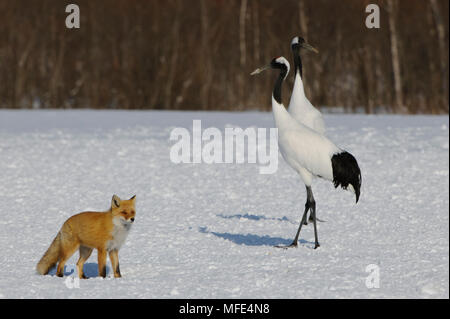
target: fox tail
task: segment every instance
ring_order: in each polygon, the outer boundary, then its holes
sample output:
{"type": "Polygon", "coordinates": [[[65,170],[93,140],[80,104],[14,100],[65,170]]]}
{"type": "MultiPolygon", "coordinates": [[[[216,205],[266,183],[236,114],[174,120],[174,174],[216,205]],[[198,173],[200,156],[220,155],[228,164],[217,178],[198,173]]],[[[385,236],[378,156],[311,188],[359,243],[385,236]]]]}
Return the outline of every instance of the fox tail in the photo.
{"type": "Polygon", "coordinates": [[[36,267],[37,272],[42,275],[46,275],[53,266],[55,266],[59,259],[60,252],[61,248],[61,235],[59,231],[56,237],[55,237],[50,246],[42,257],[38,263],[36,267]]]}

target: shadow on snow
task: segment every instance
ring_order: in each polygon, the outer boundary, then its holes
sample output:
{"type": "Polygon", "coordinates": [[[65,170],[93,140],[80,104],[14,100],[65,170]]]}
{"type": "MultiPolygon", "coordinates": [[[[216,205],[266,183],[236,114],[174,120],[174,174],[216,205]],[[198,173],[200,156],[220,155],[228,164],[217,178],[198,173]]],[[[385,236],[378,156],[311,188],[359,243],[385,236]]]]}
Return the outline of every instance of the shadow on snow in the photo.
{"type": "Polygon", "coordinates": [[[262,220],[269,220],[282,221],[286,221],[292,223],[294,223],[293,222],[289,220],[286,216],[284,216],[281,218],[268,218],[264,216],[250,214],[246,213],[248,214],[243,214],[227,215],[219,214],[215,216],[217,216],[226,219],[230,219],[234,218],[241,219],[241,218],[251,220],[257,221],[262,220]]]}
{"type": "MultiPolygon", "coordinates": [[[[220,238],[228,240],[234,243],[239,245],[254,246],[268,246],[289,245],[292,243],[292,239],[286,239],[278,237],[262,236],[251,234],[241,234],[221,233],[209,231],[206,227],[199,227],[199,232],[207,234],[211,234],[220,238]]],[[[315,243],[307,241],[302,239],[298,241],[301,244],[313,244],[315,243]]]]}
{"type": "MultiPolygon", "coordinates": [[[[83,271],[85,276],[89,278],[94,277],[98,277],[99,274],[98,269],[98,264],[96,263],[85,263],[83,267],[83,271]]],[[[77,276],[77,274],[76,265],[65,265],[64,270],[64,276],[77,276]]],[[[48,274],[48,275],[55,276],[56,274],[56,265],[55,267],[51,268],[48,274]]],[[[110,267],[106,265],[106,275],[108,275],[110,271],[110,267]]]]}

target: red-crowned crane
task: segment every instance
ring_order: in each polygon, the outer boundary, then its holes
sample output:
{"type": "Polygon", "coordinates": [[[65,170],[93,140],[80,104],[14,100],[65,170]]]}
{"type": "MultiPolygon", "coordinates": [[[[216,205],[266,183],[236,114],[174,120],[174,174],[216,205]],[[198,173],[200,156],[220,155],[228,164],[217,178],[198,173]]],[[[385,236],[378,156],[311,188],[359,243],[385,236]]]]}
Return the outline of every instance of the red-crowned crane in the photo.
{"type": "Polygon", "coordinates": [[[250,74],[255,75],[269,68],[281,70],[275,84],[272,96],[272,109],[276,126],[278,129],[278,142],[280,151],[283,157],[286,161],[302,178],[306,186],[307,196],[304,213],[295,237],[291,245],[287,246],[276,246],[281,248],[297,247],[299,235],[303,224],[306,220],[307,211],[311,209],[311,214],[313,219],[315,239],[315,249],[319,247],[317,231],[316,204],[312,192],[311,185],[313,177],[319,177],[333,182],[335,187],[341,186],[342,188],[351,190],[356,195],[356,203],[359,199],[361,183],[361,174],[360,169],[356,160],[351,154],[339,148],[325,136],[296,121],[289,113],[282,103],[281,94],[282,85],[289,71],[290,67],[289,62],[283,57],[278,57],[273,59],[269,64],[256,70],[250,74]],[[303,175],[305,171],[310,173],[307,175],[303,175]]]}
{"type": "MultiPolygon", "coordinates": [[[[303,83],[302,60],[301,62],[300,50],[303,49],[317,53],[319,52],[318,50],[309,44],[301,37],[295,36],[290,43],[294,61],[294,85],[288,108],[289,115],[290,113],[294,119],[299,122],[321,134],[325,134],[325,124],[321,112],[313,106],[306,96],[303,83]]],[[[302,168],[302,176],[311,174],[308,171],[302,168]]],[[[313,222],[312,216],[310,213],[309,221],[313,222]]],[[[304,224],[307,225],[306,218],[304,224]]],[[[310,180],[313,177],[309,177],[310,180]]]]}

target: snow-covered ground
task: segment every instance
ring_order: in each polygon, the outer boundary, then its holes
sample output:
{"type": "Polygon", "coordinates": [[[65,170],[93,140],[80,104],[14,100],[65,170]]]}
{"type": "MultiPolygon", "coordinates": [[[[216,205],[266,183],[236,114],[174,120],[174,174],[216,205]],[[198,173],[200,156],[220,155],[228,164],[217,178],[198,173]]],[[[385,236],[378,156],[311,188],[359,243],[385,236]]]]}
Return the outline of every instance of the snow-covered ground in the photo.
{"type": "MultiPolygon", "coordinates": [[[[245,113],[83,111],[0,111],[0,298],[449,298],[449,116],[397,116],[325,115],[328,133],[334,142],[354,154],[362,170],[363,182],[360,202],[355,205],[352,193],[334,189],[332,183],[318,180],[313,185],[318,217],[326,221],[317,225],[321,248],[314,250],[313,227],[309,225],[303,228],[299,248],[287,250],[275,249],[274,245],[291,243],[305,203],[305,189],[299,178],[280,156],[278,172],[271,175],[260,175],[256,164],[173,164],[168,157],[173,142],[168,140],[173,127],[192,127],[192,119],[201,119],[203,127],[213,126],[223,130],[228,125],[243,127],[273,127],[272,113],[249,112],[245,113]],[[69,289],[66,279],[53,276],[38,276],[35,266],[64,221],[70,216],[83,210],[107,210],[113,193],[125,198],[137,194],[137,213],[135,225],[120,253],[121,279],[110,278],[82,280],[77,288],[69,289]],[[365,280],[379,270],[379,288],[368,288],[365,280]]],[[[97,275],[97,261],[95,252],[84,267],[87,276],[97,275]]],[[[77,252],[67,264],[72,266],[78,257],[77,252]]]]}

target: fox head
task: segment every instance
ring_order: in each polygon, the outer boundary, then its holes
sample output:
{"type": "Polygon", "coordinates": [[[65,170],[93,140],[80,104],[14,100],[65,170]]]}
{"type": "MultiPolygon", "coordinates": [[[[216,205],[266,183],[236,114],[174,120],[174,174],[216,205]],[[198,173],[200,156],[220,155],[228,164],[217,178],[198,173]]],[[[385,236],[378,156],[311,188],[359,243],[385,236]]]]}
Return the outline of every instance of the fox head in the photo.
{"type": "Polygon", "coordinates": [[[134,222],[135,218],[135,203],[136,195],[132,197],[128,200],[121,200],[116,194],[112,198],[111,207],[111,211],[115,222],[123,225],[130,226],[134,222]]]}

